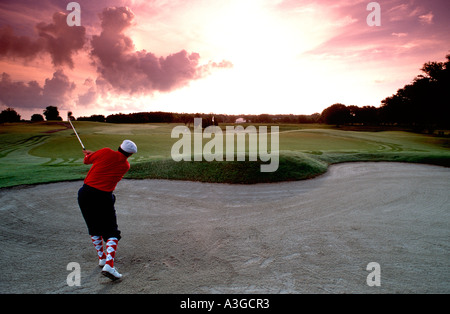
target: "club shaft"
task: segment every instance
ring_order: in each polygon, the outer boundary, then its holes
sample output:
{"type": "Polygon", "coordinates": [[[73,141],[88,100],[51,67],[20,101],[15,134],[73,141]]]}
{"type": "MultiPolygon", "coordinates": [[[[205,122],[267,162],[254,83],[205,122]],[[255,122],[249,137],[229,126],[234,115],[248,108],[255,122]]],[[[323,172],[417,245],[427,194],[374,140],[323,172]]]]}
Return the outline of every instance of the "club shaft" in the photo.
{"type": "Polygon", "coordinates": [[[85,150],[85,148],[76,130],[71,122],[70,118],[68,119],[71,126],[82,147],[83,150],[85,150]]]}

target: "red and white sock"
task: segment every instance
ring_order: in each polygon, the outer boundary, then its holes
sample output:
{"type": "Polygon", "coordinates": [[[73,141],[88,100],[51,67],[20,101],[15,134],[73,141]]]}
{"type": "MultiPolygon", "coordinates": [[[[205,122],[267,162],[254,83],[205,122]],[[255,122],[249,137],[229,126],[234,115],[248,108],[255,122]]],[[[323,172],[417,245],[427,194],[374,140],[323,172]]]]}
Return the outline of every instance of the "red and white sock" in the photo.
{"type": "Polygon", "coordinates": [[[106,258],[106,254],[104,253],[103,246],[103,240],[101,236],[91,236],[92,243],[93,243],[98,255],[99,259],[104,259],[106,258]]]}
{"type": "Polygon", "coordinates": [[[106,264],[108,264],[112,269],[114,266],[114,260],[117,248],[118,243],[118,239],[116,238],[109,238],[106,243],[106,264]]]}

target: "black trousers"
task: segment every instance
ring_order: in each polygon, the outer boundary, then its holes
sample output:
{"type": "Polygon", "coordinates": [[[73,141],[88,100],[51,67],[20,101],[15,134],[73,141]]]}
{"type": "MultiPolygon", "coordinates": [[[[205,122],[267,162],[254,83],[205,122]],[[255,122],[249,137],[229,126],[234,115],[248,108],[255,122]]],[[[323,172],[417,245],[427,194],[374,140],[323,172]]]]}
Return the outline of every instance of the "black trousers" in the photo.
{"type": "Polygon", "coordinates": [[[78,191],[78,203],[87,226],[88,232],[91,236],[102,236],[104,240],[114,237],[120,240],[121,236],[121,232],[118,228],[116,214],[114,206],[115,202],[115,195],[111,192],[104,192],[84,184],[78,191]]]}

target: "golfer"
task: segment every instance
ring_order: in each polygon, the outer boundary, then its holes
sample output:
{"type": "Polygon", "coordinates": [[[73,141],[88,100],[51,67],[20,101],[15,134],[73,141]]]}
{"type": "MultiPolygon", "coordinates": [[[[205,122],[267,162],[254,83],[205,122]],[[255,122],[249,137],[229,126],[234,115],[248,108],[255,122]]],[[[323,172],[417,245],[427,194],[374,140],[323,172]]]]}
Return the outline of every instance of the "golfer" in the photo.
{"type": "Polygon", "coordinates": [[[102,274],[107,277],[113,280],[121,279],[122,275],[114,268],[114,260],[118,242],[121,238],[121,233],[118,228],[115,210],[114,206],[115,202],[115,196],[113,193],[118,183],[130,168],[128,157],[137,152],[137,147],[134,142],[125,139],[116,152],[109,148],[104,148],[94,152],[83,150],[84,156],[84,164],[93,164],[84,180],[84,184],[80,189],[78,193],[78,203],[87,226],[92,242],[96,248],[99,260],[99,266],[102,267],[102,274]],[[106,254],[103,249],[103,241],[106,241],[106,254]]]}

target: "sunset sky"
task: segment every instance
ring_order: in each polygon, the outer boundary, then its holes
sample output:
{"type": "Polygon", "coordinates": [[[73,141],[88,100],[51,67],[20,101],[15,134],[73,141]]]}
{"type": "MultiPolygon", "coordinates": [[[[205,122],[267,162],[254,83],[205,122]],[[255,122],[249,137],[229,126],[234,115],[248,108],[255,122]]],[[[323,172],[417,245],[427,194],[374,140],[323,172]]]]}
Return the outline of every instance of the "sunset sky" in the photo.
{"type": "Polygon", "coordinates": [[[450,52],[450,0],[380,0],[381,26],[367,26],[369,0],[191,0],[178,1],[162,0],[79,0],[81,11],[81,26],[68,27],[66,20],[68,0],[1,0],[0,5],[0,108],[12,107],[26,120],[34,113],[41,113],[49,105],[57,106],[64,120],[69,109],[75,117],[92,115],[149,111],[222,113],[235,114],[310,114],[318,112],[335,103],[362,106],[370,105],[378,107],[383,99],[393,94],[420,74],[420,69],[426,61],[443,61],[450,52]]]}

